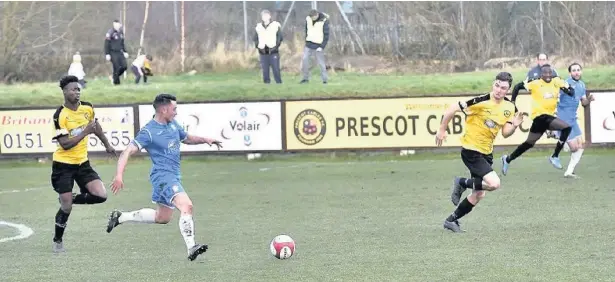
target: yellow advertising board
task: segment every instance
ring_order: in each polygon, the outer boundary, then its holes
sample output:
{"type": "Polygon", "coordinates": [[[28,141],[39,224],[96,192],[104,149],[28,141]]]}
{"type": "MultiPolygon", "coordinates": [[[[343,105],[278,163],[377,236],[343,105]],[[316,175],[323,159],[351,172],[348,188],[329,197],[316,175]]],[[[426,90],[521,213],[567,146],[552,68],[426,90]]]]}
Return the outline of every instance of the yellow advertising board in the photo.
{"type": "MultiPolygon", "coordinates": [[[[0,153],[4,154],[21,153],[51,153],[55,151],[58,145],[52,139],[55,130],[53,120],[53,115],[57,109],[45,109],[41,110],[22,110],[0,111],[0,153]]],[[[110,144],[117,150],[124,150],[127,146],[134,136],[134,113],[132,107],[120,107],[116,108],[95,108],[95,114],[110,144]]],[[[89,137],[89,151],[105,151],[104,147],[99,139],[93,133],[89,137]]]]}
{"type": "MultiPolygon", "coordinates": [[[[444,111],[453,103],[468,100],[473,97],[459,97],[398,98],[382,99],[294,101],[285,102],[286,120],[286,149],[291,150],[387,148],[435,147],[435,137],[444,111]]],[[[461,146],[460,139],[464,132],[464,113],[457,113],[448,126],[448,137],[443,146],[452,147],[461,146]]],[[[494,145],[514,145],[521,144],[526,139],[532,121],[527,116],[524,122],[510,138],[504,138],[499,134],[494,145]]],[[[516,105],[521,112],[531,112],[531,99],[529,95],[520,95],[517,99],[516,105]]],[[[583,109],[579,109],[579,124],[584,133],[584,118],[583,109]]],[[[536,144],[555,144],[555,140],[544,137],[536,144]]]]}

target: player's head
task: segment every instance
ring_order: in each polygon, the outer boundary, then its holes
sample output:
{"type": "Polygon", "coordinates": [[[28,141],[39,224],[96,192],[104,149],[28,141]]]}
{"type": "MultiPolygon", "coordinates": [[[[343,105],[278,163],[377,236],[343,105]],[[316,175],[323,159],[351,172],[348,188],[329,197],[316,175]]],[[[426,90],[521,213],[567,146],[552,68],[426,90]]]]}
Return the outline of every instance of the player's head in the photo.
{"type": "Polygon", "coordinates": [[[546,82],[548,83],[551,82],[551,81],[553,77],[553,73],[551,65],[547,64],[546,64],[542,66],[541,67],[541,79],[546,82]]]}
{"type": "Polygon", "coordinates": [[[151,62],[153,61],[153,59],[152,55],[148,54],[147,53],[146,58],[147,60],[151,62]]]}
{"type": "Polygon", "coordinates": [[[513,78],[511,74],[507,72],[501,72],[496,75],[493,85],[492,92],[495,99],[499,100],[504,98],[511,87],[512,85],[513,78]]]}
{"type": "Polygon", "coordinates": [[[316,21],[319,17],[320,14],[317,9],[316,11],[315,9],[313,10],[311,10],[309,14],[310,18],[314,21],[316,21]]]}
{"type": "Polygon", "coordinates": [[[542,66],[548,63],[548,56],[544,53],[541,53],[537,54],[537,58],[536,56],[538,66],[542,66]]]}
{"type": "Polygon", "coordinates": [[[582,75],[582,68],[581,64],[577,63],[571,63],[573,64],[569,65],[568,70],[571,77],[576,81],[580,80],[580,79],[582,75]]]}
{"type": "Polygon", "coordinates": [[[271,14],[269,10],[265,10],[261,11],[261,18],[263,22],[270,22],[271,20],[271,14]]]}
{"type": "Polygon", "coordinates": [[[122,25],[119,20],[114,20],[113,23],[113,28],[117,31],[119,31],[122,26],[122,25]]]}
{"type": "Polygon", "coordinates": [[[66,102],[73,104],[77,104],[80,99],[80,87],[78,78],[75,76],[69,75],[61,78],[59,85],[63,92],[64,96],[66,102]]]}
{"type": "Polygon", "coordinates": [[[177,113],[177,108],[176,99],[175,95],[162,93],[162,94],[157,95],[154,101],[153,105],[155,109],[157,116],[168,122],[173,120],[177,113]]]}

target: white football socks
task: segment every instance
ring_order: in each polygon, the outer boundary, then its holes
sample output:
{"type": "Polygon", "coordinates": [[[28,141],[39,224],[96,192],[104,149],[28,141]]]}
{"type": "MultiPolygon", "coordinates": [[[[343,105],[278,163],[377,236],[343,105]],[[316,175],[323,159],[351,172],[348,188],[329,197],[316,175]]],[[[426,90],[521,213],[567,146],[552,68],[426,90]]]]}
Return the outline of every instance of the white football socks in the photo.
{"type": "Polygon", "coordinates": [[[584,149],[578,149],[577,151],[572,153],[571,156],[569,164],[567,170],[565,174],[567,175],[575,173],[574,172],[574,170],[577,164],[579,163],[583,153],[584,149]]]}
{"type": "Polygon", "coordinates": [[[130,222],[151,223],[155,223],[156,213],[157,212],[153,209],[149,208],[145,208],[140,210],[129,212],[122,212],[121,216],[119,218],[119,223],[130,222]]]}
{"type": "Polygon", "coordinates": [[[183,237],[187,247],[188,251],[195,245],[194,232],[194,224],[193,220],[192,215],[181,215],[179,221],[179,225],[180,231],[183,237]]]}

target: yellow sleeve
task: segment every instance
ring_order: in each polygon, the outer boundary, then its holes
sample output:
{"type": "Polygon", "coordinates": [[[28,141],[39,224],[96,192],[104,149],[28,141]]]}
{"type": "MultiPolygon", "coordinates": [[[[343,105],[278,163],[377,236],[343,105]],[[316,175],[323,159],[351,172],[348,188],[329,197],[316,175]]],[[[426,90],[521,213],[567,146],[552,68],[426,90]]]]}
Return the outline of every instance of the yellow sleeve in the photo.
{"type": "Polygon", "coordinates": [[[95,118],[95,112],[93,107],[94,106],[90,107],[90,112],[91,110],[90,117],[90,121],[93,121],[95,118]]]}
{"type": "Polygon", "coordinates": [[[538,80],[534,80],[530,82],[525,84],[525,88],[531,93],[538,91],[538,88],[539,90],[541,80],[540,79],[538,80]]]}
{"type": "Polygon", "coordinates": [[[554,81],[557,88],[568,88],[569,86],[569,84],[565,81],[558,77],[554,78],[555,81],[554,81]]]}
{"type": "Polygon", "coordinates": [[[471,115],[477,112],[481,108],[481,104],[479,103],[478,98],[474,98],[466,101],[461,101],[458,103],[462,111],[463,112],[467,115],[471,115]]]}
{"type": "Polygon", "coordinates": [[[54,125],[54,132],[52,140],[60,138],[60,137],[69,135],[69,134],[66,123],[66,118],[63,118],[63,116],[61,113],[57,116],[54,116],[54,121],[53,119],[54,125]]]}

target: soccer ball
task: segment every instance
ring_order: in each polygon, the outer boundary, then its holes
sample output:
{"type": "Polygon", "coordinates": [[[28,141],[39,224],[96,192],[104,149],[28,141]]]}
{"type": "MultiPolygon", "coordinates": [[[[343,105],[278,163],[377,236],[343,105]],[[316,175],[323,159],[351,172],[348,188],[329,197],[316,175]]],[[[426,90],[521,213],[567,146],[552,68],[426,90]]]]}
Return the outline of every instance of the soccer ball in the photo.
{"type": "Polygon", "coordinates": [[[290,236],[286,235],[278,235],[272,240],[270,244],[270,248],[271,254],[275,257],[279,259],[288,259],[294,254],[295,250],[295,242],[290,236]]]}

